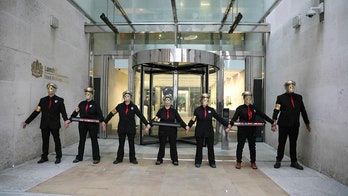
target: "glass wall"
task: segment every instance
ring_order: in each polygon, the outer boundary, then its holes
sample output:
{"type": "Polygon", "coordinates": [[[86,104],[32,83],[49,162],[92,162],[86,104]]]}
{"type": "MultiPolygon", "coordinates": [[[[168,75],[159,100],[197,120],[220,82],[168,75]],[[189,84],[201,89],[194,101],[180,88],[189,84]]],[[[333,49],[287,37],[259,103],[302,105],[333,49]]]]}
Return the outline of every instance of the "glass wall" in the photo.
{"type": "Polygon", "coordinates": [[[243,51],[247,50],[254,51],[262,51],[262,33],[235,33],[231,34],[214,32],[179,32],[176,38],[174,32],[142,32],[138,33],[121,33],[117,34],[109,33],[94,33],[93,38],[94,50],[100,51],[121,50],[131,50],[135,52],[140,51],[154,49],[183,48],[210,51],[243,51]]]}
{"type": "MultiPolygon", "coordinates": [[[[261,82],[261,104],[263,103],[262,97],[263,89],[263,61],[264,63],[262,48],[262,34],[243,34],[239,33],[227,34],[211,33],[207,32],[195,33],[191,33],[187,32],[178,34],[178,39],[175,41],[173,32],[153,32],[151,33],[121,33],[116,35],[112,33],[94,33],[91,37],[91,54],[90,73],[91,83],[96,79],[101,81],[106,78],[105,87],[101,86],[100,89],[105,88],[106,104],[105,115],[109,112],[119,103],[123,101],[121,96],[123,91],[128,89],[130,77],[135,79],[130,81],[134,87],[134,101],[142,110],[144,115],[148,120],[152,119],[158,110],[162,106],[161,97],[161,91],[164,87],[171,86],[177,88],[177,96],[174,104],[186,123],[192,117],[193,109],[199,105],[199,97],[202,92],[210,92],[212,99],[210,105],[216,109],[220,108],[229,108],[231,118],[236,107],[244,103],[241,95],[244,90],[250,90],[254,91],[253,87],[255,78],[261,82]],[[209,74],[208,79],[208,84],[206,84],[205,77],[193,74],[178,74],[175,84],[173,80],[173,72],[170,74],[147,74],[141,75],[142,71],[137,71],[131,72],[128,61],[132,54],[141,51],[155,48],[168,49],[172,49],[176,46],[182,48],[193,49],[198,48],[204,51],[213,51],[221,56],[220,65],[223,70],[223,97],[219,98],[217,92],[217,78],[216,74],[209,74]],[[105,57],[109,58],[107,65],[106,74],[103,67],[105,57]],[[222,100],[222,103],[217,102],[218,98],[222,100]],[[207,86],[203,90],[201,86],[207,86]],[[125,62],[116,62],[120,60],[125,62]]],[[[112,138],[117,137],[118,114],[110,122],[107,129],[107,137],[112,138]]],[[[151,133],[154,137],[144,136],[151,140],[156,141],[156,129],[151,133]]],[[[137,136],[138,143],[141,143],[141,137],[145,135],[141,132],[137,136]]],[[[236,138],[232,130],[230,137],[231,141],[236,138]]],[[[142,125],[137,118],[138,131],[142,125]]],[[[183,131],[179,131],[180,137],[184,138],[183,131]]],[[[194,132],[191,131],[189,137],[192,137],[194,132]]]]}
{"type": "MultiPolygon", "coordinates": [[[[107,97],[107,112],[104,113],[108,113],[114,109],[118,104],[123,102],[123,100],[122,93],[127,90],[128,90],[128,59],[116,59],[112,57],[109,57],[108,70],[107,97]]],[[[107,127],[107,131],[106,133],[108,138],[115,138],[117,135],[117,128],[119,120],[119,116],[117,113],[108,123],[107,127]]]]}

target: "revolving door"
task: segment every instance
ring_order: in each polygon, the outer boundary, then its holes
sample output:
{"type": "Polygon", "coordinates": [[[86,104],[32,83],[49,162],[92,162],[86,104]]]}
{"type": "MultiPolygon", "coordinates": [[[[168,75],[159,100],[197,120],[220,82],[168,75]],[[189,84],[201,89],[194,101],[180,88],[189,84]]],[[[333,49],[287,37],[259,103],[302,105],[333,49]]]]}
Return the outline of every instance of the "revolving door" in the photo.
{"type": "MultiPolygon", "coordinates": [[[[198,50],[180,49],[158,49],[156,50],[142,51],[134,54],[132,57],[134,95],[133,99],[145,117],[149,120],[153,119],[160,108],[163,107],[162,99],[165,93],[170,91],[173,97],[173,103],[172,107],[177,110],[183,120],[188,123],[193,115],[194,109],[200,105],[200,97],[202,93],[210,93],[211,96],[210,105],[216,109],[217,91],[217,72],[219,69],[219,56],[213,53],[198,50]]],[[[137,121],[137,135],[136,142],[140,144],[149,144],[158,143],[158,126],[153,126],[149,132],[149,134],[145,134],[144,130],[144,126],[141,122],[137,121]]],[[[185,131],[182,127],[178,128],[178,135],[177,140],[182,142],[191,143],[195,143],[194,133],[195,129],[195,124],[190,130],[189,135],[185,135],[185,131]]],[[[212,122],[216,130],[216,122],[212,122]]]]}

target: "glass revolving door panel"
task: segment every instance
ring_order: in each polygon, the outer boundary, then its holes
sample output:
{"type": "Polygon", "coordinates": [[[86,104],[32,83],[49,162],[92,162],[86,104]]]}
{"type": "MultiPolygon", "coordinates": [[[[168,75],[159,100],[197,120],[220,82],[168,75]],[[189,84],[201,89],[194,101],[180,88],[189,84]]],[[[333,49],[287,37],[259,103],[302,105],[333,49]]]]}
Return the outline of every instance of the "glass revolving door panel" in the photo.
{"type": "MultiPolygon", "coordinates": [[[[178,111],[182,119],[187,123],[192,118],[194,109],[200,105],[200,95],[203,93],[216,93],[216,82],[211,85],[208,80],[212,75],[216,78],[218,67],[218,55],[202,51],[180,49],[172,50],[164,50],[144,51],[133,54],[134,91],[134,101],[139,107],[144,116],[149,120],[153,119],[158,111],[163,105],[162,99],[164,95],[163,93],[164,89],[171,89],[173,93],[173,103],[172,107],[178,111]],[[186,60],[182,62],[177,62],[173,60],[186,60]],[[175,59],[180,55],[182,59],[175,59]]],[[[137,130],[137,143],[144,144],[158,143],[158,126],[153,126],[148,134],[143,133],[144,126],[140,122],[137,130]]],[[[194,134],[195,124],[191,129],[189,136],[186,136],[183,128],[178,128],[178,141],[191,143],[195,143],[194,134]]]]}

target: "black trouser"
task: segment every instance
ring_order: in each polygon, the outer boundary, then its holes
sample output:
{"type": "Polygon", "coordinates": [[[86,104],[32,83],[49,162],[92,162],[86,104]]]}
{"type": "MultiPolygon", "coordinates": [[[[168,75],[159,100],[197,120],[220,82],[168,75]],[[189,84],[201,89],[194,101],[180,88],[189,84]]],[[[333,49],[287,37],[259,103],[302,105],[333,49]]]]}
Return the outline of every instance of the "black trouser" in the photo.
{"type": "Polygon", "coordinates": [[[209,164],[215,164],[214,146],[214,137],[196,137],[196,143],[197,141],[196,147],[195,164],[201,164],[202,162],[202,152],[204,140],[207,146],[208,152],[208,156],[209,164]]]}
{"type": "Polygon", "coordinates": [[[59,129],[51,130],[45,129],[41,129],[43,145],[42,143],[42,149],[43,155],[42,153],[41,157],[46,159],[48,155],[49,149],[49,142],[50,134],[51,132],[55,143],[55,146],[56,158],[60,158],[62,157],[61,144],[59,132],[59,129]]]}
{"type": "Polygon", "coordinates": [[[291,162],[297,162],[297,151],[296,153],[297,140],[299,132],[299,128],[298,126],[292,127],[285,127],[279,126],[278,146],[277,153],[277,158],[276,156],[277,161],[281,161],[283,159],[284,155],[284,151],[287,138],[289,135],[290,149],[290,156],[291,162]]]}
{"type": "Polygon", "coordinates": [[[170,149],[170,155],[171,159],[173,162],[178,161],[178,157],[176,143],[177,133],[177,129],[166,129],[164,130],[160,130],[159,133],[159,137],[160,145],[157,158],[158,161],[162,161],[164,156],[165,156],[165,147],[167,139],[167,138],[169,139],[170,149]]]}
{"type": "Polygon", "coordinates": [[[126,135],[128,137],[129,151],[129,158],[130,162],[136,160],[135,153],[135,147],[134,143],[135,133],[131,133],[121,132],[123,133],[118,132],[119,140],[119,145],[117,153],[117,158],[115,158],[119,161],[123,161],[124,153],[124,148],[126,135]]]}
{"type": "Polygon", "coordinates": [[[256,143],[255,145],[256,139],[256,128],[254,127],[238,127],[237,138],[238,143],[237,145],[236,154],[237,162],[240,163],[242,162],[242,156],[243,150],[245,143],[246,139],[248,139],[248,142],[250,154],[250,161],[251,163],[255,163],[256,159],[256,143]]]}
{"type": "Polygon", "coordinates": [[[78,154],[76,157],[76,159],[81,160],[83,160],[84,151],[87,134],[88,132],[91,139],[92,147],[92,152],[93,160],[100,160],[100,156],[99,147],[97,136],[99,124],[95,123],[88,123],[80,122],[79,125],[79,137],[80,137],[78,149],[78,154]]]}

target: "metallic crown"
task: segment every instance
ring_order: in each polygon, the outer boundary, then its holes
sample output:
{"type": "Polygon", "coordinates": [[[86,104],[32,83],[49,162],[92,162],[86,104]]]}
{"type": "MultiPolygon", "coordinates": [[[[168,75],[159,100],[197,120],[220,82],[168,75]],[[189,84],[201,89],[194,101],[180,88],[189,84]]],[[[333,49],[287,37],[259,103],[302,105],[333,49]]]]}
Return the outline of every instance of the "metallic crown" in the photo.
{"type": "Polygon", "coordinates": [[[132,92],[128,90],[126,92],[125,90],[122,94],[123,98],[126,94],[129,94],[132,98],[132,92]]]}
{"type": "Polygon", "coordinates": [[[94,89],[91,87],[86,87],[84,90],[84,92],[89,92],[93,94],[94,93],[94,89]]]}
{"type": "Polygon", "coordinates": [[[251,91],[246,91],[242,93],[243,98],[244,97],[247,96],[252,96],[253,95],[251,91]]]}
{"type": "Polygon", "coordinates": [[[284,86],[288,86],[292,84],[292,85],[296,86],[296,82],[292,81],[294,80],[290,80],[286,82],[285,81],[284,86]]]}
{"type": "Polygon", "coordinates": [[[58,89],[57,85],[51,82],[46,85],[48,89],[51,85],[54,89],[58,89]]]}
{"type": "Polygon", "coordinates": [[[172,102],[172,98],[173,99],[171,95],[165,95],[163,98],[163,100],[170,99],[172,102]]]}
{"type": "Polygon", "coordinates": [[[208,93],[204,93],[201,95],[201,99],[206,98],[208,98],[209,100],[210,96],[208,93]]]}

